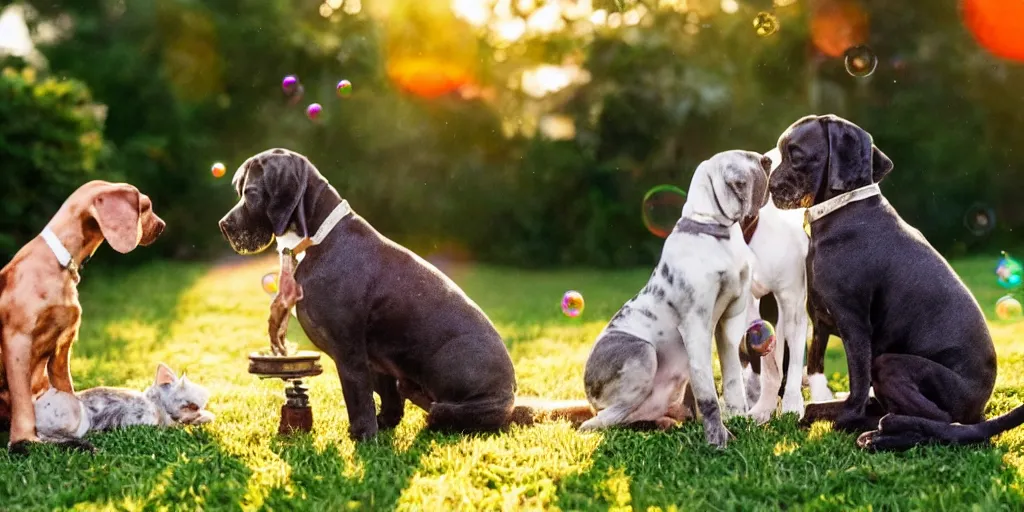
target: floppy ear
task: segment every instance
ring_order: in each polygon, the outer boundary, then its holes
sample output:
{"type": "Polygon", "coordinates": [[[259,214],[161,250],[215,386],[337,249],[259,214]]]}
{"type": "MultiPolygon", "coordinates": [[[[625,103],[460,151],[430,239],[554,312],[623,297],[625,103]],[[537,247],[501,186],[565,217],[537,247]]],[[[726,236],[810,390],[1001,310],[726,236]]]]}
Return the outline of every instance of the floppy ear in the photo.
{"type": "Polygon", "coordinates": [[[173,371],[166,365],[162,363],[159,363],[157,369],[155,381],[155,385],[171,384],[177,381],[177,378],[173,371]]]}
{"type": "Polygon", "coordinates": [[[294,220],[302,237],[308,236],[303,201],[312,164],[303,156],[296,154],[273,154],[263,158],[263,185],[269,194],[269,203],[266,210],[271,222],[275,236],[282,236],[294,220]]]}
{"type": "Polygon", "coordinates": [[[91,213],[97,222],[104,237],[111,247],[119,253],[128,253],[137,247],[142,235],[142,227],[140,221],[140,193],[136,188],[129,185],[117,185],[94,196],[91,213]]]}
{"type": "Polygon", "coordinates": [[[708,173],[712,184],[713,200],[720,211],[725,217],[734,222],[739,220],[751,211],[751,203],[750,198],[752,178],[730,166],[719,166],[708,173]]]}
{"type": "Polygon", "coordinates": [[[875,183],[878,183],[893,169],[894,165],[892,161],[880,150],[876,146],[872,145],[872,178],[875,183]]]}
{"type": "Polygon", "coordinates": [[[753,170],[754,178],[752,189],[751,211],[747,214],[750,216],[757,214],[759,210],[765,206],[769,200],[768,189],[768,179],[769,173],[772,167],[772,159],[767,155],[763,155],[760,159],[760,167],[753,170]]]}
{"type": "Polygon", "coordinates": [[[830,189],[837,191],[848,191],[872,183],[872,144],[870,136],[866,131],[850,123],[832,120],[825,120],[829,149],[828,181],[830,189]]]}

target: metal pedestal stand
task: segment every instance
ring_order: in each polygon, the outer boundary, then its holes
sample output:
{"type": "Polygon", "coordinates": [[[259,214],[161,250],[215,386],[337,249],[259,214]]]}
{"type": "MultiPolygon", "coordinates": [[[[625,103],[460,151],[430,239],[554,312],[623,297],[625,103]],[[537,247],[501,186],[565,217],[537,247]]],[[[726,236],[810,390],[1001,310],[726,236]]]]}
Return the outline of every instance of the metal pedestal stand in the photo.
{"type": "Polygon", "coordinates": [[[311,432],[313,423],[312,409],[309,403],[308,388],[301,379],[318,375],[323,371],[319,361],[322,354],[312,351],[301,351],[291,356],[262,355],[254,352],[249,355],[249,373],[264,379],[269,378],[280,378],[287,383],[285,390],[285,402],[281,408],[281,416],[278,432],[281,436],[296,432],[311,432]]]}

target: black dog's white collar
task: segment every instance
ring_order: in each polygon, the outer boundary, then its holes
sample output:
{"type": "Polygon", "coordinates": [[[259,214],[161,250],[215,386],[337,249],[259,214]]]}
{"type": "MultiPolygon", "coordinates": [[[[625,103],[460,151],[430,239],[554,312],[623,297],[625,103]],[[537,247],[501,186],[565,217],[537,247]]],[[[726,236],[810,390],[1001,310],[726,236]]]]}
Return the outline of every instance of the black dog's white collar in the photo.
{"type": "Polygon", "coordinates": [[[851,203],[881,194],[878,183],[873,184],[850,191],[835,197],[817,205],[808,208],[806,215],[809,222],[815,221],[851,203]]]}
{"type": "Polygon", "coordinates": [[[337,224],[346,216],[353,212],[346,199],[342,200],[332,211],[319,227],[312,237],[308,237],[301,240],[295,247],[290,250],[292,254],[297,256],[310,247],[322,243],[337,224]]]}

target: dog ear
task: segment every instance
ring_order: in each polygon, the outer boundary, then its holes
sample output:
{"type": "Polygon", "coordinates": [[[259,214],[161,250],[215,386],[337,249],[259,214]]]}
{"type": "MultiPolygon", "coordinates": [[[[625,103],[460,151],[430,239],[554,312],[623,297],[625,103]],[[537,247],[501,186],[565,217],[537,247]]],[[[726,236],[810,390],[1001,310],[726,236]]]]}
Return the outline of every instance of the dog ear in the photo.
{"type": "Polygon", "coordinates": [[[178,380],[173,371],[166,365],[162,363],[159,363],[157,369],[155,381],[155,385],[159,386],[166,384],[172,384],[178,380]]]}
{"type": "Polygon", "coordinates": [[[772,158],[767,155],[763,155],[760,159],[760,167],[754,170],[754,178],[752,194],[751,209],[750,216],[757,214],[759,210],[767,204],[769,199],[768,188],[768,179],[770,171],[772,167],[772,158]]]}
{"type": "Polygon", "coordinates": [[[140,192],[132,185],[120,184],[98,193],[93,199],[91,214],[97,222],[104,237],[111,247],[119,253],[127,253],[135,249],[138,245],[142,236],[140,192]]]}
{"type": "Polygon", "coordinates": [[[752,208],[750,203],[751,183],[752,178],[745,173],[729,165],[724,165],[717,168],[708,173],[711,181],[714,198],[715,208],[719,210],[722,215],[734,222],[749,214],[752,208]]]}
{"type": "Polygon", "coordinates": [[[892,161],[880,150],[876,146],[872,145],[872,178],[874,183],[878,183],[893,169],[894,165],[892,161]]]}
{"type": "Polygon", "coordinates": [[[283,154],[277,153],[266,156],[263,160],[263,185],[269,193],[269,203],[266,210],[271,222],[275,236],[282,236],[293,222],[297,223],[298,235],[304,237],[308,236],[303,202],[312,165],[304,156],[294,153],[283,154]]]}
{"type": "Polygon", "coordinates": [[[864,130],[853,124],[841,119],[825,119],[824,123],[827,134],[829,151],[828,182],[830,190],[844,192],[872,183],[872,143],[870,135],[864,130]]]}

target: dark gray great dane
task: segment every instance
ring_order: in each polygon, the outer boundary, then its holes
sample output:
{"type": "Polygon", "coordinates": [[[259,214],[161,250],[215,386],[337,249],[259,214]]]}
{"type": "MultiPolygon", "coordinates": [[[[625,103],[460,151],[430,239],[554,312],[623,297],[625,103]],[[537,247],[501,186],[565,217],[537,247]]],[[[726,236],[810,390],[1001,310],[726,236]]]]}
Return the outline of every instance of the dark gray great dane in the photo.
{"type": "MultiPolygon", "coordinates": [[[[926,443],[969,444],[986,442],[990,437],[1024,423],[1024,406],[986,422],[983,414],[996,378],[996,352],[980,306],[946,261],[915,228],[907,224],[881,194],[877,184],[894,168],[889,158],[873,144],[870,134],[853,123],[833,115],[803,117],[788,128],[777,142],[783,161],[770,177],[770,195],[779,208],[809,207],[807,217],[811,230],[809,258],[816,298],[834,320],[847,352],[851,395],[838,407],[832,407],[836,429],[859,433],[858,446],[875,450],[899,450],[926,443]],[[873,385],[877,403],[869,403],[869,390],[873,385]]],[[[812,404],[808,406],[807,416],[825,418],[812,404]]]]}

